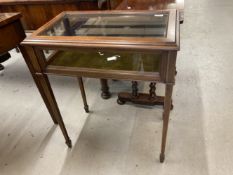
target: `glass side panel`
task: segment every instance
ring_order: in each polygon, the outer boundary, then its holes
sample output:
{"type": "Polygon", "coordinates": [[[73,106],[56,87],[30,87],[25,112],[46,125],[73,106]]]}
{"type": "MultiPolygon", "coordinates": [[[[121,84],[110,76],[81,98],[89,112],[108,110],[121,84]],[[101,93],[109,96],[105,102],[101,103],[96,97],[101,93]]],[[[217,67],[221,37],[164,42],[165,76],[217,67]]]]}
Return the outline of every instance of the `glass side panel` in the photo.
{"type": "Polygon", "coordinates": [[[40,33],[39,35],[44,36],[93,36],[126,37],[164,37],[167,35],[168,13],[160,14],[142,14],[135,15],[129,14],[130,15],[116,14],[84,14],[86,15],[80,14],[67,14],[61,19],[56,22],[53,26],[46,30],[40,33]]]}
{"type": "Polygon", "coordinates": [[[112,52],[94,51],[58,51],[53,54],[49,61],[49,65],[58,66],[72,67],[83,68],[89,68],[109,70],[133,71],[146,72],[159,72],[160,61],[162,57],[162,52],[154,53],[152,54],[144,53],[117,52],[115,53],[112,52]]]}

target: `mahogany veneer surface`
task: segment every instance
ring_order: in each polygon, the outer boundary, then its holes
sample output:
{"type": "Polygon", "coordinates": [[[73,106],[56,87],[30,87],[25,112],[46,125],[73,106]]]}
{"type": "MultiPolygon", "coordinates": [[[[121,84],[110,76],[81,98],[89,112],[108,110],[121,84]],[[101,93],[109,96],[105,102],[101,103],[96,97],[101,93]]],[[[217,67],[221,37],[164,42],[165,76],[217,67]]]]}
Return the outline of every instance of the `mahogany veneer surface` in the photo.
{"type": "Polygon", "coordinates": [[[66,0],[13,0],[0,0],[0,13],[7,12],[20,12],[22,15],[22,19],[21,19],[23,26],[25,30],[35,30],[47,22],[60,13],[64,11],[70,11],[91,10],[97,10],[106,9],[107,7],[106,3],[99,7],[98,2],[97,0],[89,1],[66,0]]]}

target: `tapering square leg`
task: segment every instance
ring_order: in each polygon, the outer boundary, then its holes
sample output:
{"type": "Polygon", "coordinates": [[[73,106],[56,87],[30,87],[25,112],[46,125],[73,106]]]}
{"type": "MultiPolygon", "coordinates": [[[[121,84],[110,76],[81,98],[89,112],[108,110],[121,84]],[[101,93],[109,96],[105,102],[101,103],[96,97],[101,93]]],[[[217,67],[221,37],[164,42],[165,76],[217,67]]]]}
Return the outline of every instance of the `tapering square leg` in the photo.
{"type": "Polygon", "coordinates": [[[40,91],[42,96],[46,96],[45,97],[48,101],[50,105],[48,106],[52,108],[48,110],[51,111],[56,118],[56,120],[61,130],[66,141],[67,146],[70,148],[72,147],[72,145],[71,141],[69,137],[63,121],[61,114],[56,101],[52,90],[47,76],[46,74],[36,74],[35,78],[37,82],[37,85],[39,85],[40,91]]]}
{"type": "Polygon", "coordinates": [[[30,60],[29,57],[29,56],[27,52],[24,47],[23,47],[19,45],[20,46],[18,46],[21,52],[22,53],[26,63],[32,76],[37,87],[46,106],[54,123],[54,124],[58,124],[58,123],[54,114],[52,110],[52,108],[49,102],[49,101],[45,95],[43,90],[40,84],[36,79],[36,75],[35,70],[33,67],[32,63],[28,60],[30,60]]]}
{"type": "Polygon", "coordinates": [[[66,129],[61,115],[56,101],[51,87],[50,83],[46,74],[42,73],[41,68],[41,66],[34,57],[38,56],[35,52],[35,50],[31,47],[27,47],[27,50],[25,47],[19,46],[20,50],[22,53],[28,67],[36,84],[39,91],[42,97],[51,116],[51,117],[56,125],[57,123],[61,129],[62,132],[64,137],[65,137],[66,143],[69,146],[67,147],[72,147],[72,145],[71,141],[69,137],[66,129]]]}
{"type": "Polygon", "coordinates": [[[84,87],[82,77],[78,77],[77,79],[78,79],[80,89],[83,101],[84,105],[84,110],[88,113],[89,112],[89,108],[87,103],[85,90],[84,87]]]}
{"type": "Polygon", "coordinates": [[[166,88],[164,104],[163,121],[162,138],[161,150],[160,157],[160,161],[161,163],[164,162],[165,156],[165,151],[167,135],[168,128],[169,118],[171,107],[172,93],[173,89],[173,85],[171,84],[167,85],[166,84],[166,88]]]}

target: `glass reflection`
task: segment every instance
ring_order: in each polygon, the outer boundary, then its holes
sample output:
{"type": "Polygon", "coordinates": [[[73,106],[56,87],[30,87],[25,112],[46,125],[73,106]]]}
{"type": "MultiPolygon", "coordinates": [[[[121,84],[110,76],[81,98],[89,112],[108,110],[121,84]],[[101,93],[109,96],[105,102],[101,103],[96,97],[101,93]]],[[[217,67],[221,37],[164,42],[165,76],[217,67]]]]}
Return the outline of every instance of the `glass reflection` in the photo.
{"type": "Polygon", "coordinates": [[[118,15],[114,14],[110,15],[108,14],[94,15],[90,14],[88,15],[78,14],[80,15],[74,14],[67,14],[60,20],[47,30],[41,33],[40,35],[53,36],[100,36],[123,37],[162,37],[166,36],[166,31],[168,20],[168,14],[157,14],[123,15],[118,15]]]}

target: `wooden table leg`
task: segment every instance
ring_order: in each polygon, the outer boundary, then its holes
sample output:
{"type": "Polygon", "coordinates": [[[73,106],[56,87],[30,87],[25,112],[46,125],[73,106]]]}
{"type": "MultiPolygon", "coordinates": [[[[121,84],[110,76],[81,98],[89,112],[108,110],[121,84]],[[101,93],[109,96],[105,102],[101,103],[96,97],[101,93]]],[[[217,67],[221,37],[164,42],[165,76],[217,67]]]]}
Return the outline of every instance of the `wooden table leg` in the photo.
{"type": "Polygon", "coordinates": [[[78,77],[78,80],[81,93],[84,105],[84,108],[87,113],[89,112],[89,108],[87,103],[85,91],[83,83],[82,77],[78,77]]]}
{"type": "Polygon", "coordinates": [[[109,89],[107,79],[100,79],[101,85],[101,91],[102,89],[101,97],[104,99],[109,99],[111,96],[111,92],[110,94],[109,89]]]}
{"type": "Polygon", "coordinates": [[[36,56],[34,51],[33,48],[29,47],[27,47],[28,50],[25,49],[25,47],[19,46],[21,53],[22,53],[26,63],[27,64],[30,71],[35,82],[40,93],[53,120],[55,124],[58,124],[61,129],[66,141],[66,145],[67,143],[68,147],[72,147],[72,144],[67,132],[61,115],[56,101],[49,81],[47,75],[42,73],[38,64],[35,59],[35,55],[36,56]]]}
{"type": "Polygon", "coordinates": [[[52,109],[52,107],[49,101],[49,100],[45,94],[45,93],[42,87],[41,88],[41,84],[37,81],[36,76],[32,74],[33,76],[34,81],[36,84],[38,89],[45,104],[47,108],[54,123],[54,124],[58,124],[56,117],[52,109]]]}
{"type": "Polygon", "coordinates": [[[58,124],[58,123],[50,105],[49,101],[44,94],[43,90],[41,89],[40,84],[36,80],[35,76],[35,72],[33,68],[32,64],[30,64],[27,60],[26,62],[28,55],[25,49],[23,48],[25,47],[19,46],[19,48],[24,58],[26,63],[33,78],[35,83],[36,84],[39,91],[47,108],[54,123],[54,124],[58,124]]]}
{"type": "Polygon", "coordinates": [[[49,109],[54,115],[56,118],[56,120],[63,134],[66,141],[67,146],[71,148],[72,146],[72,145],[71,141],[69,137],[66,129],[61,115],[56,101],[52,90],[47,76],[46,74],[42,74],[38,73],[35,77],[36,80],[39,85],[40,92],[42,92],[41,95],[48,100],[48,101],[50,105],[48,106],[52,108],[50,109],[49,109]]]}
{"type": "Polygon", "coordinates": [[[166,144],[167,132],[168,128],[169,118],[171,107],[172,93],[173,89],[173,85],[171,84],[167,85],[166,86],[166,90],[165,94],[164,107],[163,118],[163,122],[162,139],[161,150],[160,157],[160,161],[161,163],[164,162],[165,156],[165,150],[166,144]]]}

